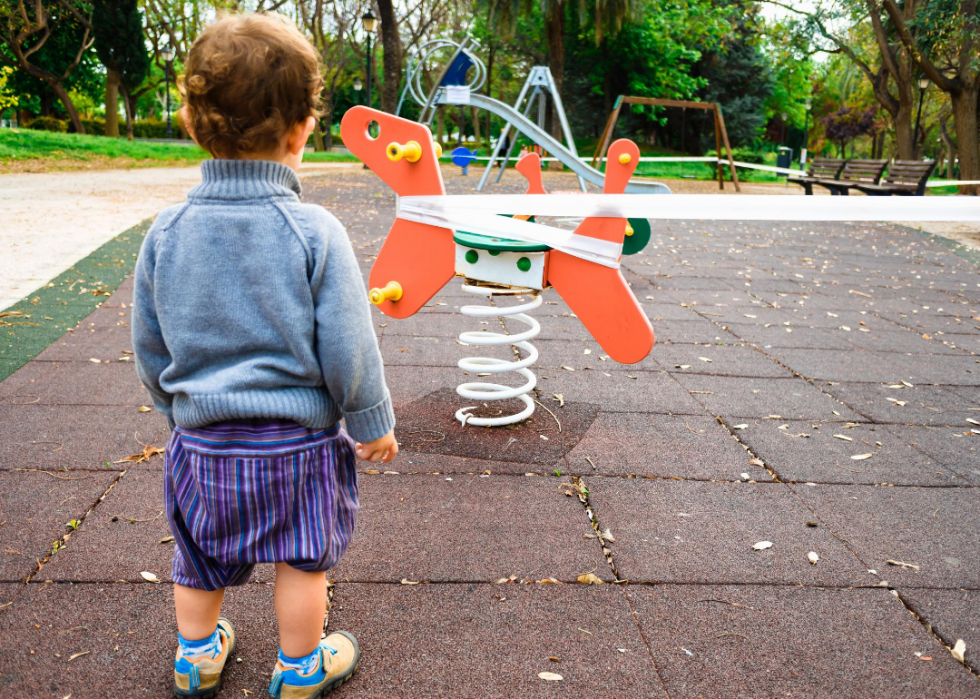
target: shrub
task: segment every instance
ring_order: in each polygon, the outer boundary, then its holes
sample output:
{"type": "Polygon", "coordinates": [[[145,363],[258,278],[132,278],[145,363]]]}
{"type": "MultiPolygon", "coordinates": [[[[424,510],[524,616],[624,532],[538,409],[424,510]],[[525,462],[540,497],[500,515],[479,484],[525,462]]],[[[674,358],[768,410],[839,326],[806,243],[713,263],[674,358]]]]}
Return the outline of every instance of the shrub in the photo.
{"type": "Polygon", "coordinates": [[[83,118],[81,121],[87,135],[94,135],[105,136],[105,122],[103,119],[93,118],[83,118]]]}
{"type": "MultiPolygon", "coordinates": [[[[162,120],[142,120],[134,122],[133,126],[134,138],[166,139],[166,122],[162,120]]],[[[173,122],[173,132],[176,138],[180,136],[179,128],[173,122]]],[[[124,128],[121,124],[120,131],[124,132],[124,128]]]]}
{"type": "Polygon", "coordinates": [[[26,128],[34,130],[55,132],[60,133],[66,133],[68,129],[68,123],[53,117],[45,117],[41,116],[34,119],[27,124],[26,128]]]}
{"type": "MultiPolygon", "coordinates": [[[[751,164],[765,164],[765,154],[746,148],[732,148],[732,156],[734,160],[751,164]]],[[[716,156],[716,150],[709,150],[706,156],[716,156]]],[[[723,150],[721,158],[727,159],[727,152],[723,150]]]]}

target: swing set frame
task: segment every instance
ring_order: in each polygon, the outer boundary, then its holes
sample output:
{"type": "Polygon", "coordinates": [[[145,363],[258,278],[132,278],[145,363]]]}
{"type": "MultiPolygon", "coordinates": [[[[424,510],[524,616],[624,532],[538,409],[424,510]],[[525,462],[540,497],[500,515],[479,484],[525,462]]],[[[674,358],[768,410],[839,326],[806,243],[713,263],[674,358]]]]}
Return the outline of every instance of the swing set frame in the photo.
{"type": "MultiPolygon", "coordinates": [[[[721,153],[722,143],[726,151],[731,178],[736,192],[741,191],[733,157],[720,105],[716,103],[699,102],[619,95],[609,116],[591,161],[592,167],[597,167],[608,149],[613,137],[613,133],[623,104],[633,104],[679,108],[705,109],[714,113],[716,153],[721,153]]],[[[720,158],[717,163],[717,178],[720,190],[724,189],[723,165],[720,158]]]]}

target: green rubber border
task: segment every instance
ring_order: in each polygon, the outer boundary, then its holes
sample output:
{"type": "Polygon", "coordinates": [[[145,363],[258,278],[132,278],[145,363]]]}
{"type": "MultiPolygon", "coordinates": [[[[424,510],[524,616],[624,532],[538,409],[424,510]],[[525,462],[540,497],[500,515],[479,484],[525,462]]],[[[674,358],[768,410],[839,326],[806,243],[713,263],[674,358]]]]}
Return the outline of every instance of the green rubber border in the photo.
{"type": "Polygon", "coordinates": [[[44,286],[10,307],[0,312],[21,311],[23,316],[0,318],[0,381],[4,380],[40,353],[100,306],[132,272],[142,242],[153,220],[149,219],[117,235],[44,286]]]}
{"type": "Polygon", "coordinates": [[[894,226],[897,228],[908,231],[915,234],[920,237],[940,245],[948,249],[956,255],[980,268],[980,250],[940,235],[907,226],[894,226]]]}

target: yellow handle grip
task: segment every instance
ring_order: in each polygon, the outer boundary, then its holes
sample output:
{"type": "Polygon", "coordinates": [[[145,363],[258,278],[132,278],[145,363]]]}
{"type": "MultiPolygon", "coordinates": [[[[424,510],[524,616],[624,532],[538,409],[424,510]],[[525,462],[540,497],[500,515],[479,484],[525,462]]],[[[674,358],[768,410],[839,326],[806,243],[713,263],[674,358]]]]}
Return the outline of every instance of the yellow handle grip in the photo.
{"type": "Polygon", "coordinates": [[[403,290],[400,284],[395,281],[391,281],[382,288],[374,288],[369,291],[369,299],[373,305],[380,305],[388,300],[395,302],[401,299],[403,294],[403,290]]]}
{"type": "Polygon", "coordinates": [[[435,150],[437,159],[442,157],[443,151],[441,144],[437,142],[433,143],[435,150]]]}
{"type": "Polygon", "coordinates": [[[405,144],[393,142],[388,145],[386,150],[388,158],[394,163],[403,159],[410,163],[415,163],[421,158],[422,152],[420,144],[415,141],[410,141],[405,144]]]}
{"type": "Polygon", "coordinates": [[[627,236],[631,236],[634,234],[634,230],[631,225],[627,222],[625,230],[625,235],[627,236]]]}

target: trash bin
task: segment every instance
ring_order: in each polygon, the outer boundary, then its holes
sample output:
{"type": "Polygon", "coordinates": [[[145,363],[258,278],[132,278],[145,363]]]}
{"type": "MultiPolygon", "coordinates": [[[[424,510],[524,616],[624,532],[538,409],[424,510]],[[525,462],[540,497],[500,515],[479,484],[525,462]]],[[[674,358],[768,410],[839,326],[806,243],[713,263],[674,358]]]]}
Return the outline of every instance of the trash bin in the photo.
{"type": "Polygon", "coordinates": [[[784,146],[778,148],[776,167],[783,168],[790,168],[792,159],[792,149],[784,146]]]}

